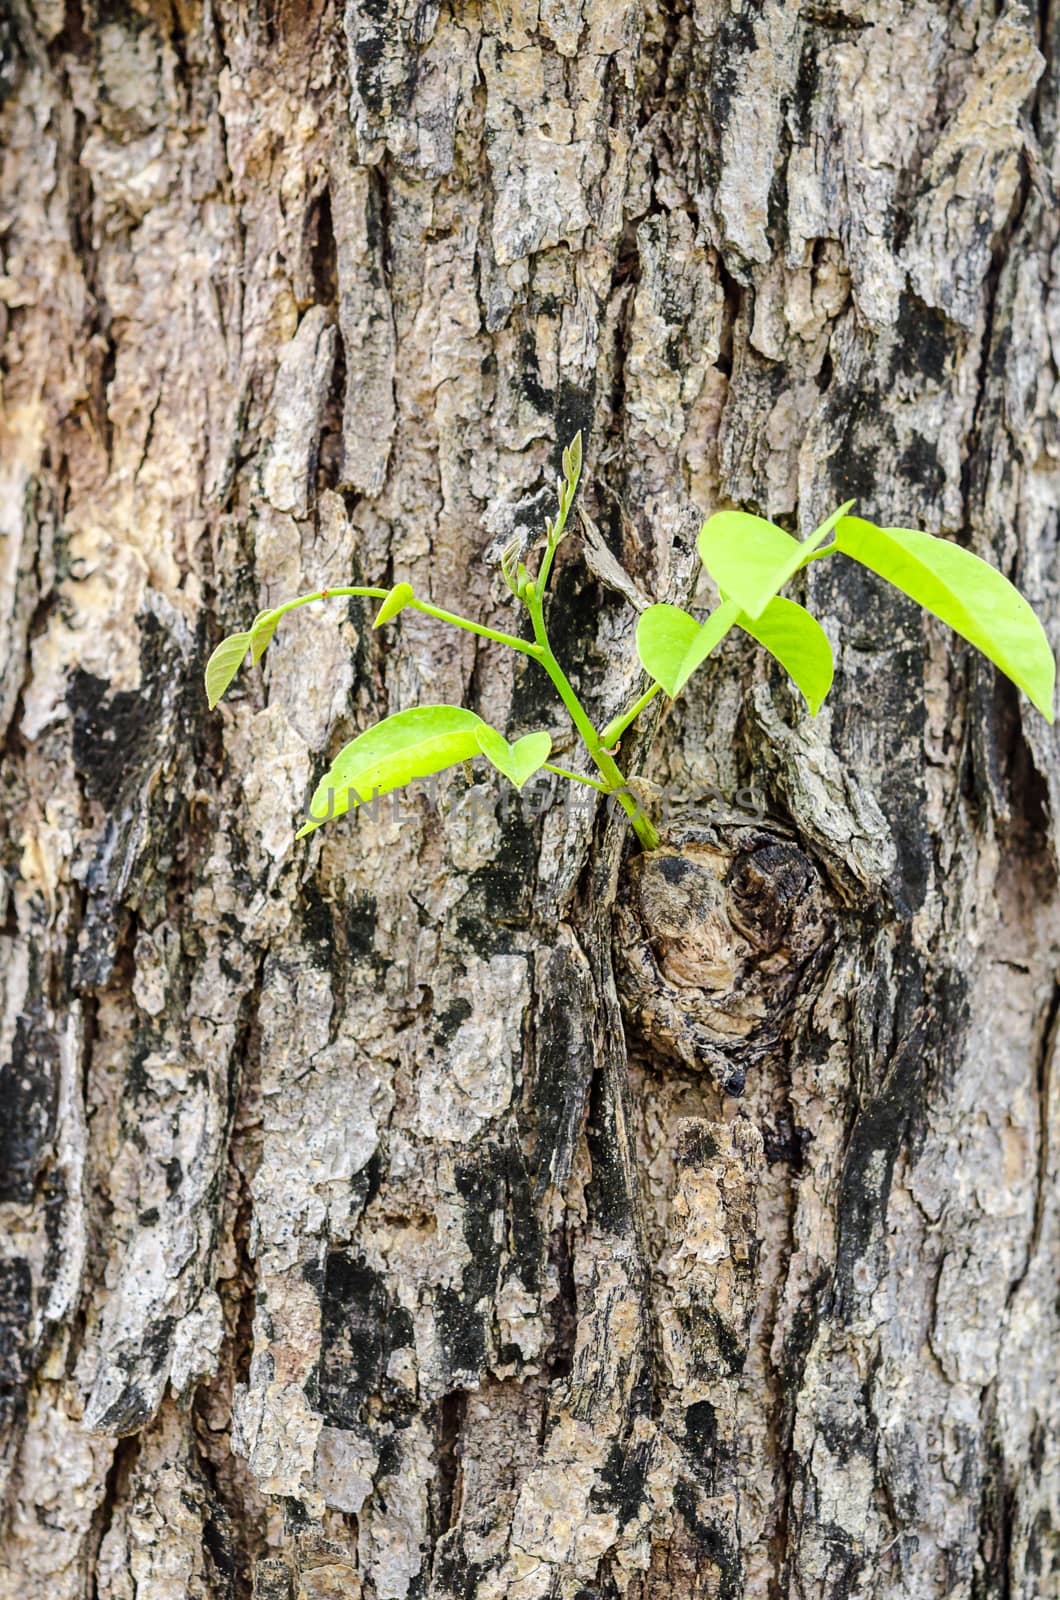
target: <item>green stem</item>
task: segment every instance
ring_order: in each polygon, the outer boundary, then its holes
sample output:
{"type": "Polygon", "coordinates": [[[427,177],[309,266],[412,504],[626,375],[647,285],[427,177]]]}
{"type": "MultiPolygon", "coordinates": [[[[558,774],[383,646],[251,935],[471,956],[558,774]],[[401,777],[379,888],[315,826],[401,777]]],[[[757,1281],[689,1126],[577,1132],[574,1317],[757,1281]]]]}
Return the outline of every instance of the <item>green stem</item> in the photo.
{"type": "Polygon", "coordinates": [[[814,561],[821,559],[834,553],[838,550],[838,541],[833,540],[830,544],[826,545],[803,558],[797,570],[802,570],[809,564],[814,561]]]}
{"type": "MultiPolygon", "coordinates": [[[[537,644],[492,629],[417,599],[408,601],[408,608],[416,610],[536,658],[541,653],[537,644]]],[[[323,599],[338,597],[362,597],[378,599],[386,599],[390,590],[373,587],[349,586],[336,586],[301,596],[273,609],[281,617],[296,608],[323,599]]]]}
{"type": "Polygon", "coordinates": [[[628,712],[616,718],[603,729],[600,735],[601,743],[607,747],[613,747],[624,732],[658,693],[662,692],[662,686],[656,682],[646,691],[628,712]]]}
{"type": "Polygon", "coordinates": [[[547,762],[543,764],[543,769],[558,776],[580,784],[589,786],[600,792],[607,794],[611,792],[604,784],[587,776],[572,772],[553,764],[547,762]]]}
{"type": "Polygon", "coordinates": [[[591,757],[605,781],[605,792],[615,795],[630,821],[638,838],[646,850],[658,849],[660,841],[658,833],[634,797],[627,789],[625,778],[609,753],[604,749],[599,736],[559,663],[552,652],[543,618],[542,598],[535,585],[527,596],[527,602],[539,651],[538,658],[552,681],[591,757]]]}
{"type": "MultiPolygon", "coordinates": [[[[604,779],[603,783],[552,767],[547,768],[561,776],[598,788],[602,793],[615,795],[630,821],[644,849],[657,849],[660,842],[658,833],[626,785],[624,776],[608,752],[551,649],[544,623],[539,576],[538,585],[533,586],[526,602],[531,616],[535,637],[532,643],[472,622],[455,614],[417,600],[408,602],[410,608],[512,648],[539,661],[550,677],[593,761],[604,779]]],[[[336,586],[298,597],[273,609],[281,616],[301,606],[331,597],[356,597],[385,599],[390,591],[374,587],[354,586],[336,586]]],[[[547,578],[547,565],[542,570],[547,578]]]]}
{"type": "Polygon", "coordinates": [[[540,659],[540,649],[539,645],[473,622],[460,616],[422,601],[414,600],[408,601],[408,609],[413,609],[497,643],[505,645],[519,652],[540,659]]]}
{"type": "Polygon", "coordinates": [[[333,597],[360,597],[385,599],[389,591],[372,587],[361,587],[341,586],[314,592],[287,602],[273,609],[278,616],[282,616],[296,608],[322,599],[333,597]]]}
{"type": "Polygon", "coordinates": [[[535,585],[539,593],[544,593],[548,583],[553,560],[565,527],[566,517],[566,511],[557,518],[540,564],[535,585]]]}
{"type": "Polygon", "coordinates": [[[572,480],[564,479],[559,499],[559,511],[540,564],[536,584],[537,593],[543,594],[546,590],[555,553],[563,536],[567,520],[576,494],[581,469],[572,480]]]}

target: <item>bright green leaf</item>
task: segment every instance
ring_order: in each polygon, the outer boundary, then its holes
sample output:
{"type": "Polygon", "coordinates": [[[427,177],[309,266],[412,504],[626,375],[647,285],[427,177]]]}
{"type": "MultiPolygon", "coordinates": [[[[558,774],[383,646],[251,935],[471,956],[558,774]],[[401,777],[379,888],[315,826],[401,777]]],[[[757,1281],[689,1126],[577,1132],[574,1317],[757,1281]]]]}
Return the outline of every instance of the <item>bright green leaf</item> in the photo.
{"type": "Polygon", "coordinates": [[[413,587],[406,582],[401,582],[393,587],[382,604],[373,624],[373,628],[378,628],[390,620],[409,604],[415,597],[413,587]]]}
{"type": "Polygon", "coordinates": [[[564,475],[569,482],[576,485],[580,476],[582,464],[582,435],[580,429],[569,445],[564,449],[562,458],[564,475]]]}
{"type": "MultiPolygon", "coordinates": [[[[833,530],[841,519],[847,514],[854,503],[853,498],[839,506],[814,532],[810,537],[813,542],[813,549],[823,540],[823,538],[833,530]]],[[[808,544],[803,546],[804,550],[811,548],[808,544]]]]}
{"type": "Polygon", "coordinates": [[[310,820],[296,834],[301,838],[325,822],[378,795],[384,795],[416,779],[430,775],[480,754],[477,732],[485,725],[472,711],[445,705],[418,707],[392,715],[355,738],[340,751],[318,785],[310,805],[310,820]]]}
{"type": "Polygon", "coordinates": [[[676,687],[679,692],[693,672],[697,669],[736,622],[739,616],[740,608],[734,600],[726,599],[710,614],[696,636],[692,639],[680,666],[676,687]]]}
{"type": "Polygon", "coordinates": [[[841,511],[819,527],[802,543],[765,519],[740,511],[721,511],[703,523],[698,539],[698,549],[702,560],[724,596],[735,600],[749,617],[757,617],[772,598],[794,574],[802,563],[824,540],[841,511]]]}
{"type": "Polygon", "coordinates": [[[673,698],[677,693],[677,680],[681,665],[692,641],[698,634],[701,625],[689,614],[678,607],[666,604],[655,604],[646,609],[639,618],[636,633],[636,645],[639,658],[644,668],[673,698]]]}
{"type": "Polygon", "coordinates": [[[834,673],[834,660],[830,642],[817,620],[799,604],[778,596],[770,602],[755,620],[741,613],[737,624],[770,652],[794,681],[805,697],[812,715],[816,715],[831,686],[834,673]]]}
{"type": "Polygon", "coordinates": [[[863,519],[845,516],[837,526],[838,549],[878,574],[947,624],[995,663],[1051,722],[1055,680],[1055,659],[1043,629],[1030,605],[1000,572],[967,550],[947,540],[915,530],[879,527],[863,519]]]}
{"type": "Polygon", "coordinates": [[[227,637],[219,644],[209,658],[205,672],[205,684],[210,710],[214,709],[239,670],[251,641],[250,632],[240,632],[227,637]]]}
{"type": "Polygon", "coordinates": [[[544,731],[528,734],[511,744],[497,731],[483,722],[476,732],[480,750],[497,770],[506,777],[519,789],[539,770],[548,758],[552,743],[550,734],[544,731]]]}
{"type": "Polygon", "coordinates": [[[659,603],[646,609],[638,621],[636,640],[639,659],[650,675],[674,698],[691,675],[737,621],[741,607],[733,600],[726,600],[719,605],[703,625],[678,607],[659,603]]]}
{"type": "Polygon", "coordinates": [[[267,610],[260,612],[255,618],[249,634],[252,659],[254,665],[258,663],[274,635],[282,614],[279,610],[267,610]]]}

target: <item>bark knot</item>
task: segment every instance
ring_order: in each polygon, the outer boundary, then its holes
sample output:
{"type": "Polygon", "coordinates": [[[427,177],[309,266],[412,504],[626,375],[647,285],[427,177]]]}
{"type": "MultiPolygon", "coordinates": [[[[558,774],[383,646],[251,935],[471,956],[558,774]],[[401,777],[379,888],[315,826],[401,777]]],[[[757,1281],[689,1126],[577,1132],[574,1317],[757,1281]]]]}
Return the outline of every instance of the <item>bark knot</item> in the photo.
{"type": "Polygon", "coordinates": [[[802,977],[826,944],[829,926],[827,891],[813,862],[795,842],[760,826],[684,828],[667,838],[659,850],[636,857],[628,866],[625,889],[616,908],[615,968],[625,1016],[633,1035],[650,1051],[713,1073],[726,1093],[741,1094],[748,1069],[777,1047],[785,1033],[802,977]]]}

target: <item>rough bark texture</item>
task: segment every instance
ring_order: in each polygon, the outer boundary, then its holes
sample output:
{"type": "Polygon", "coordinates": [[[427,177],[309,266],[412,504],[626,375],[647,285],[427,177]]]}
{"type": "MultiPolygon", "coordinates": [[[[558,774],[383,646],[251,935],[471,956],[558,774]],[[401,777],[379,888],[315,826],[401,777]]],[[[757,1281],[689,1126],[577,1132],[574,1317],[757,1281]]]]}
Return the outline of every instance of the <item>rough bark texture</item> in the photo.
{"type": "Polygon", "coordinates": [[[1052,734],[985,665],[864,573],[815,566],[806,583],[841,661],[832,705],[815,722],[754,650],[729,643],[662,723],[625,742],[633,770],[689,800],[656,858],[636,860],[625,824],[590,805],[532,813],[484,781],[292,841],[306,786],[338,744],[379,715],[423,701],[464,701],[513,734],[545,725],[571,754],[570,731],[537,668],[413,614],[374,635],[359,604],[296,614],[215,717],[200,692],[207,650],[265,605],[321,584],[395,579],[504,628],[511,611],[489,552],[548,511],[560,443],[586,431],[586,536],[563,547],[550,619],[560,653],[597,716],[617,713],[636,686],[629,596],[693,600],[699,517],[735,501],[805,530],[849,494],[867,515],[939,531],[998,562],[1060,628],[1058,6],[921,0],[515,0],[502,4],[311,0],[8,0],[2,9],[0,720],[2,724],[0,1359],[3,1600],[602,1600],[758,1596],[1024,1600],[1060,1595],[1057,1073],[1060,763],[1052,734]]]}

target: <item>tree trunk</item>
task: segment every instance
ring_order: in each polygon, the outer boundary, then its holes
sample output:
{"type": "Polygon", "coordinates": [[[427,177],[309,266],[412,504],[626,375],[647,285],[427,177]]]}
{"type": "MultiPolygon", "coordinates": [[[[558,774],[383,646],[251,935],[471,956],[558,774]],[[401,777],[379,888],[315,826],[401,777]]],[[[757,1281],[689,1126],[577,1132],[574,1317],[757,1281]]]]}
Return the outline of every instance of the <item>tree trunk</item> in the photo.
{"type": "Polygon", "coordinates": [[[1032,1600],[1060,1594],[1057,1074],[1060,764],[1050,732],[985,663],[860,569],[814,566],[803,582],[838,651],[837,690],[816,721],[751,645],[727,644],[668,712],[622,742],[629,769],[661,790],[665,845],[647,857],[596,796],[514,798],[478,772],[293,841],[307,787],[340,744],[384,713],[433,701],[469,704],[511,734],[550,728],[561,762],[578,762],[567,720],[538,666],[410,612],[378,634],[357,601],[295,613],[213,716],[200,686],[208,650],[262,607],[325,584],[395,582],[503,629],[514,626],[495,551],[551,513],[560,446],[585,430],[584,524],[561,550],[549,619],[557,650],[597,719],[615,716],[642,686],[631,646],[639,596],[705,605],[693,536],[704,513],[737,502],[804,532],[850,495],[868,517],[943,533],[997,562],[1057,628],[1060,320],[1056,6],[776,0],[545,0],[494,5],[322,0],[9,0],[1,16],[3,357],[0,708],[4,725],[0,1337],[3,1600],[602,1600],[756,1596],[1032,1600]]]}

